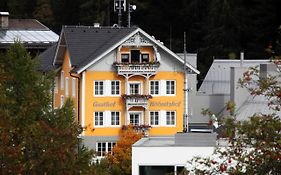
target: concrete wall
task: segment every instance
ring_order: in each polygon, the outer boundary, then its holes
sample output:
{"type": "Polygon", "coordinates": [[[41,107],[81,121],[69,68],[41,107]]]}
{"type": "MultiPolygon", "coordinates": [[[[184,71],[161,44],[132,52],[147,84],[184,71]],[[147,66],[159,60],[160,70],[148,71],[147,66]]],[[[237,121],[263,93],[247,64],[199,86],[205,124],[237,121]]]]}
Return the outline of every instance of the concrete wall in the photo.
{"type": "Polygon", "coordinates": [[[207,116],[203,116],[201,113],[203,108],[205,109],[209,109],[214,112],[216,113],[220,112],[228,101],[229,101],[230,97],[229,95],[218,94],[216,95],[206,95],[198,93],[194,96],[190,96],[190,100],[189,102],[192,107],[191,108],[191,114],[189,122],[192,123],[208,123],[209,119],[209,117],[207,116]]]}
{"type": "Polygon", "coordinates": [[[182,147],[174,146],[176,147],[171,146],[173,147],[132,147],[132,175],[139,175],[139,166],[153,166],[157,165],[168,166],[166,165],[175,166],[182,166],[186,165],[187,161],[191,160],[193,157],[197,156],[204,157],[209,156],[213,153],[215,148],[213,147],[182,147]]]}

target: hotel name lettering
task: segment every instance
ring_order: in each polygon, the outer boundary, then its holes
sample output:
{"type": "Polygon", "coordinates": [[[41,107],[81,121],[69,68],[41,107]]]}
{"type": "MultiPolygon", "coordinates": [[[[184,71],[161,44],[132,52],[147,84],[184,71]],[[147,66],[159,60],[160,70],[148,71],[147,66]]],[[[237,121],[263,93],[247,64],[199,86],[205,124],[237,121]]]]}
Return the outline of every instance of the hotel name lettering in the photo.
{"type": "Polygon", "coordinates": [[[96,107],[115,107],[116,106],[116,102],[93,102],[93,106],[96,107]]]}
{"type": "Polygon", "coordinates": [[[181,103],[180,101],[176,102],[170,101],[172,102],[163,102],[157,101],[159,102],[150,102],[149,106],[154,107],[179,107],[181,103]]]}

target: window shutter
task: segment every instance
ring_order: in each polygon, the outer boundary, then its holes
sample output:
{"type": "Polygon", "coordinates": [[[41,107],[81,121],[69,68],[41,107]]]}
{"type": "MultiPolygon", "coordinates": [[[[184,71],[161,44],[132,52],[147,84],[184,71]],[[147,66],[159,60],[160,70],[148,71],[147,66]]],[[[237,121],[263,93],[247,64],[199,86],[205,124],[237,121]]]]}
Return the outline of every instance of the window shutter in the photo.
{"type": "Polygon", "coordinates": [[[105,80],[104,83],[104,96],[110,96],[111,94],[111,81],[109,80],[105,80]]]}
{"type": "Polygon", "coordinates": [[[104,125],[105,127],[109,127],[111,124],[111,112],[109,111],[104,111],[104,125]]]}
{"type": "Polygon", "coordinates": [[[162,95],[166,95],[166,81],[164,80],[160,80],[159,84],[160,82],[159,87],[160,85],[159,90],[160,90],[159,94],[162,95]]]}
{"type": "Polygon", "coordinates": [[[166,111],[164,110],[160,110],[159,113],[159,125],[161,126],[165,126],[166,124],[166,111]]]}

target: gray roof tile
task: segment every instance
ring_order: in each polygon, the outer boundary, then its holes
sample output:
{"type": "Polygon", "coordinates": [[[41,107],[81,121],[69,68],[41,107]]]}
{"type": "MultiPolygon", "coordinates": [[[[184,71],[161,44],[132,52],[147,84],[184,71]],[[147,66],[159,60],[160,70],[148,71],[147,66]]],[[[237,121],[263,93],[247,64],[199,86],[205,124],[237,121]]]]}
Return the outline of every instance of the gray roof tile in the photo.
{"type": "Polygon", "coordinates": [[[76,69],[74,71],[86,65],[91,61],[95,59],[101,54],[117,43],[136,29],[137,28],[117,28],[103,27],[97,28],[85,26],[64,26],[63,29],[64,34],[67,46],[69,50],[70,57],[72,65],[76,66],[76,69]]]}

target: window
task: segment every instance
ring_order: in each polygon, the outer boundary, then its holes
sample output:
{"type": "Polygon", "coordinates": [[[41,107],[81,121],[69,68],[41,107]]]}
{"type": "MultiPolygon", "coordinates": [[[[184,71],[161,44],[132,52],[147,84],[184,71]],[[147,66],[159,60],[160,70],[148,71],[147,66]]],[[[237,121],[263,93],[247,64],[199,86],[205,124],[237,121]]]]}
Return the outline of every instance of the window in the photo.
{"type": "Polygon", "coordinates": [[[150,125],[159,125],[159,112],[157,111],[151,111],[150,114],[150,125]]]}
{"type": "Polygon", "coordinates": [[[95,81],[94,84],[94,94],[97,95],[103,95],[104,93],[104,82],[102,81],[95,81]]]}
{"type": "Polygon", "coordinates": [[[75,78],[72,78],[72,97],[75,97],[76,91],[76,82],[75,78]]]}
{"type": "Polygon", "coordinates": [[[65,79],[65,94],[67,98],[69,95],[69,87],[68,89],[69,85],[68,87],[69,83],[69,79],[67,76],[65,79]]]}
{"type": "Polygon", "coordinates": [[[166,94],[170,95],[174,95],[175,93],[175,81],[166,81],[166,94]]]}
{"type": "Polygon", "coordinates": [[[105,156],[107,152],[106,149],[106,143],[108,142],[98,142],[97,145],[96,149],[97,155],[97,156],[101,157],[105,156]]]}
{"type": "Polygon", "coordinates": [[[166,125],[175,125],[175,111],[167,111],[166,114],[166,125]]]}
{"type": "Polygon", "coordinates": [[[145,63],[149,62],[149,54],[141,54],[141,59],[143,63],[145,63]]]}
{"type": "Polygon", "coordinates": [[[130,124],[135,125],[140,125],[140,114],[136,113],[131,113],[130,116],[130,124]]]}
{"type": "Polygon", "coordinates": [[[120,95],[120,81],[111,81],[111,95],[120,95]]]}
{"type": "Polygon", "coordinates": [[[65,89],[64,88],[64,71],[61,71],[61,90],[65,89]]]}
{"type": "Polygon", "coordinates": [[[129,61],[129,54],[121,54],[121,62],[124,63],[128,63],[129,61]]]}
{"type": "Polygon", "coordinates": [[[153,95],[159,95],[159,81],[150,81],[150,94],[153,95]]]}
{"type": "Polygon", "coordinates": [[[114,126],[119,125],[120,125],[120,113],[118,112],[111,112],[111,125],[116,125],[114,126]]]}
{"type": "Polygon", "coordinates": [[[60,106],[61,108],[64,104],[64,97],[65,96],[61,95],[60,104],[60,106]]]}
{"type": "Polygon", "coordinates": [[[100,157],[104,157],[107,153],[111,153],[113,148],[116,144],[115,142],[97,142],[96,144],[96,148],[97,156],[100,157]]]}
{"type": "Polygon", "coordinates": [[[103,126],[103,121],[104,123],[103,119],[104,121],[103,116],[103,112],[94,112],[94,122],[95,126],[103,126]]]}
{"type": "Polygon", "coordinates": [[[142,94],[140,92],[141,88],[140,90],[141,84],[139,83],[130,83],[129,88],[130,86],[130,95],[142,94]]]}
{"type": "Polygon", "coordinates": [[[117,144],[114,142],[108,142],[108,147],[107,151],[108,153],[112,153],[112,151],[113,147],[117,144]]]}
{"type": "Polygon", "coordinates": [[[131,62],[134,63],[140,63],[140,50],[131,50],[131,62]]]}
{"type": "Polygon", "coordinates": [[[54,92],[57,93],[58,93],[58,77],[56,75],[54,85],[54,92]]]}

